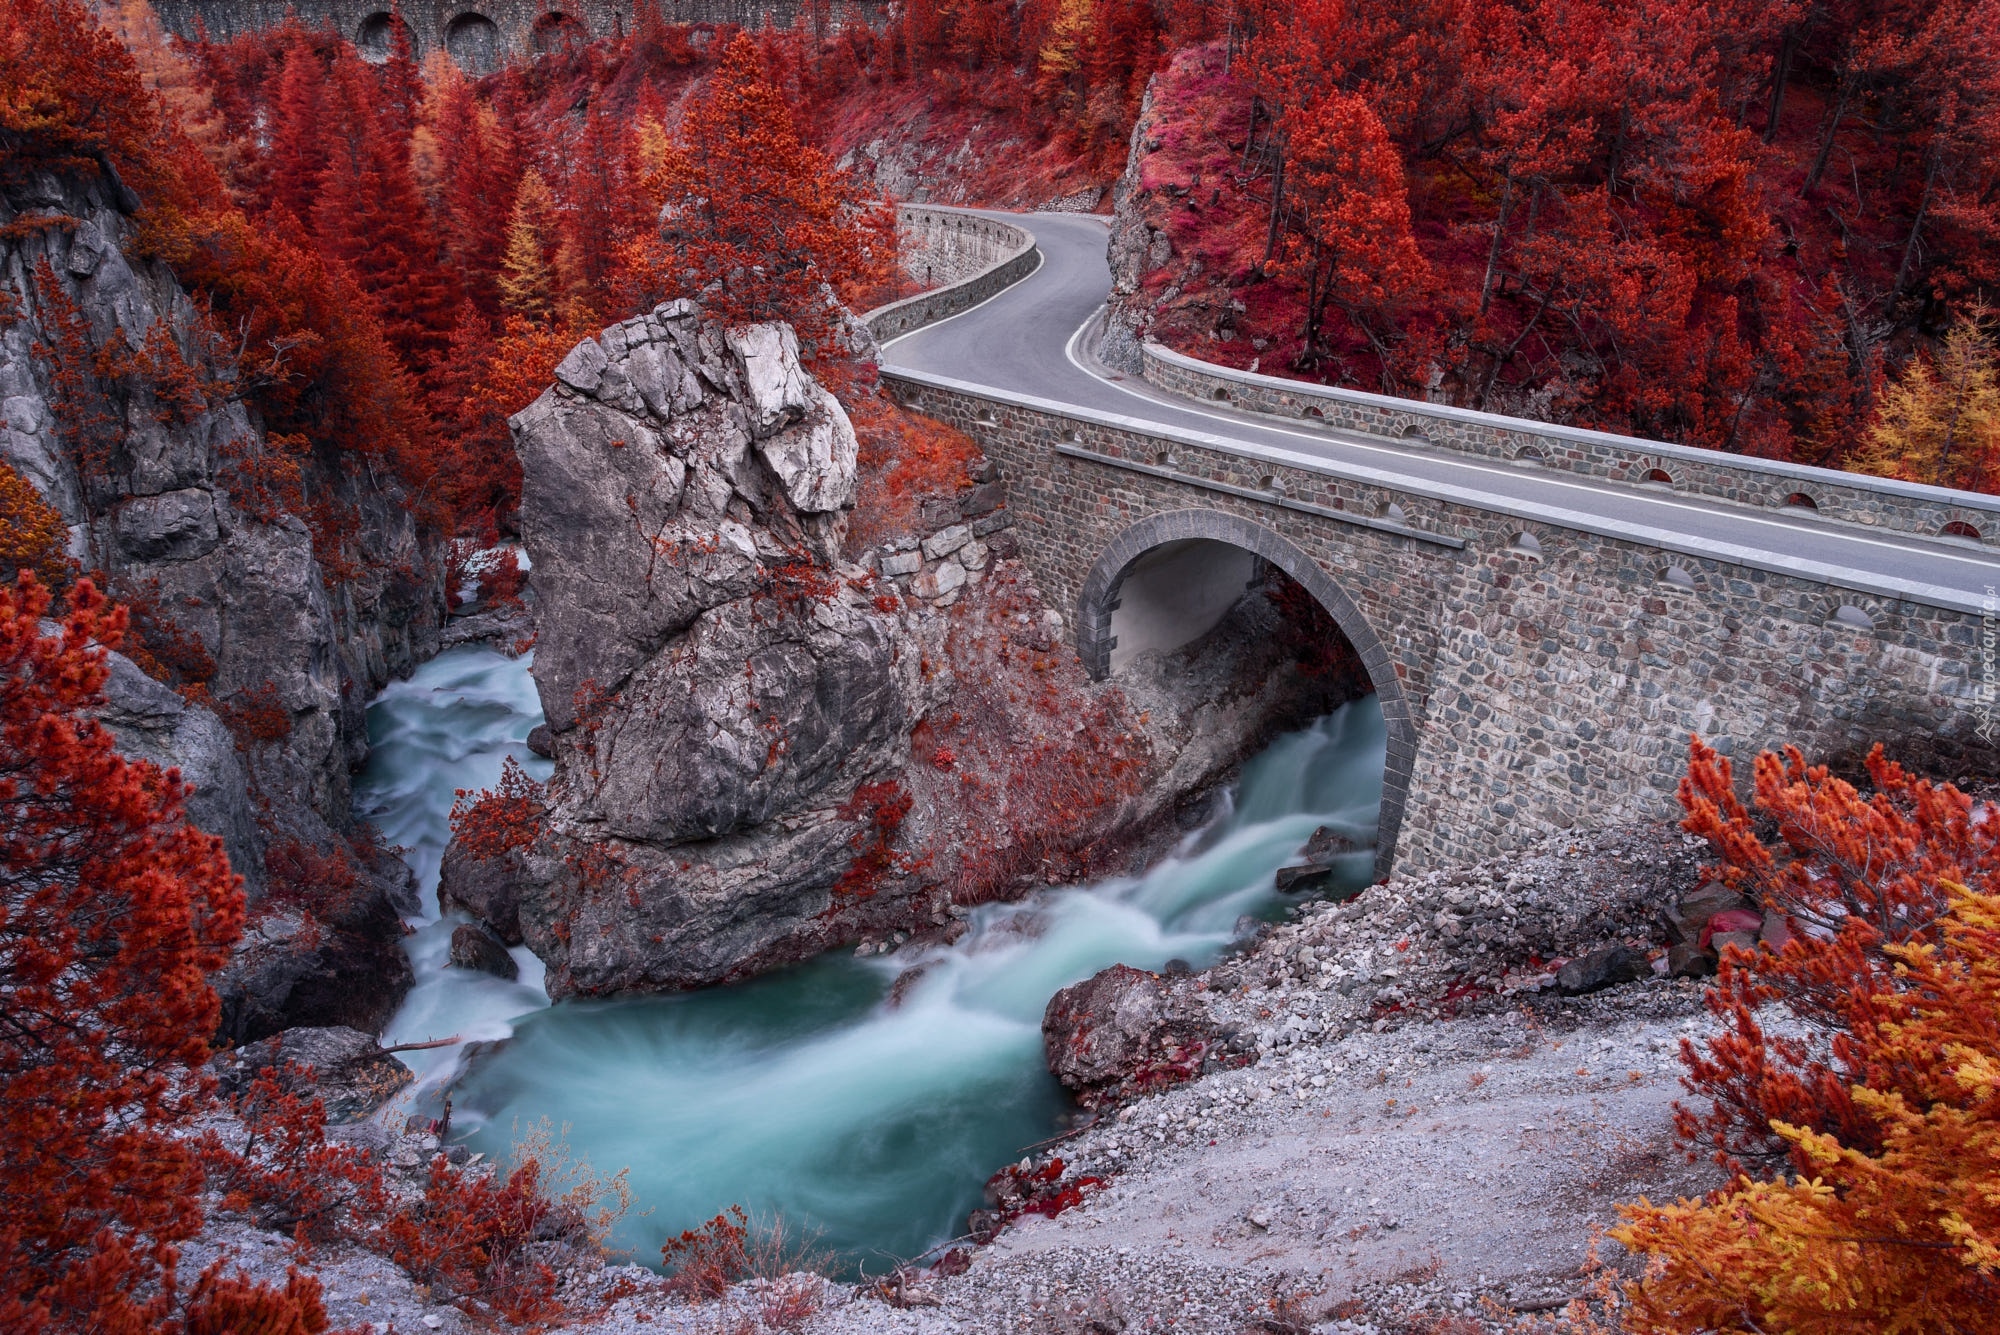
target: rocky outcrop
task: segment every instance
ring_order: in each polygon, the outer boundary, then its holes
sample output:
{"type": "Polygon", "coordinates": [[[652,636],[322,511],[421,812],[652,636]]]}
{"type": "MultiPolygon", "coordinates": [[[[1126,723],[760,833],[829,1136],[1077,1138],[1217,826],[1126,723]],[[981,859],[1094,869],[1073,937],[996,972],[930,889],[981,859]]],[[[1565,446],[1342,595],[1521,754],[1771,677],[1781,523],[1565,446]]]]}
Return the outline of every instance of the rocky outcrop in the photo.
{"type": "MultiPolygon", "coordinates": [[[[267,855],[274,845],[330,856],[351,837],[350,773],[367,755],[364,707],[378,686],[435,652],[442,604],[439,566],[396,493],[333,468],[311,481],[334,508],[352,516],[349,574],[330,580],[299,517],[248,503],[232,489],[232,461],[266,450],[259,425],[228,385],[235,369],[217,355],[196,305],[162,262],[130,258],[132,199],[114,181],[37,175],[9,182],[0,204],[0,289],[14,312],[0,331],[0,458],[34,483],[70,526],[70,553],[135,612],[127,649],[183,688],[174,692],[120,659],[112,676],[105,719],[128,753],[180,769],[196,790],[188,805],[195,823],[221,836],[254,901],[265,891],[267,855]],[[167,392],[182,366],[189,381],[167,392]]],[[[383,878],[351,920],[376,934],[371,943],[322,932],[304,961],[240,969],[240,976],[319,978],[343,995],[362,982],[349,966],[371,951],[388,974],[398,974],[394,904],[404,878],[385,863],[383,878]],[[313,962],[322,946],[348,963],[313,962]]],[[[227,999],[232,1014],[301,1017],[300,1007],[269,992],[227,999]]],[[[394,980],[364,986],[384,996],[394,980]]]]}
{"type": "Polygon", "coordinates": [[[1194,1078],[1202,1069],[1204,1058],[1221,1037],[1197,997],[1195,980],[1189,975],[1164,976],[1118,964],[1056,993],[1046,1007],[1041,1029],[1048,1068],[1085,1108],[1120,1100],[1135,1093],[1194,1078]]]}
{"type": "Polygon", "coordinates": [[[411,1070],[382,1049],[370,1034],[345,1026],[295,1027],[217,1056],[214,1061],[219,1091],[230,1097],[243,1095],[258,1077],[269,1076],[284,1090],[321,1099],[329,1123],[351,1122],[369,1115],[414,1080],[411,1070]]]}
{"type": "Polygon", "coordinates": [[[552,994],[606,994],[700,986],[797,960],[844,941],[879,950],[908,932],[953,933],[970,905],[1142,861],[1150,838],[1179,835],[1182,800],[1224,778],[1277,728],[1299,724],[1356,693],[1351,682],[1288,671],[1269,602],[1258,596],[1208,638],[1214,653],[1157,657],[1113,688],[1089,684],[1013,551],[1003,483],[979,460],[959,490],[907,507],[922,523],[850,554],[842,547],[857,488],[857,440],[844,408],[804,371],[792,333],[779,324],[723,330],[682,300],[606,330],[565,357],[554,386],[512,422],[524,473],[522,528],[540,599],[535,673],[556,766],[535,845],[486,857],[456,846],[445,856],[440,896],[546,960],[552,994]]]}

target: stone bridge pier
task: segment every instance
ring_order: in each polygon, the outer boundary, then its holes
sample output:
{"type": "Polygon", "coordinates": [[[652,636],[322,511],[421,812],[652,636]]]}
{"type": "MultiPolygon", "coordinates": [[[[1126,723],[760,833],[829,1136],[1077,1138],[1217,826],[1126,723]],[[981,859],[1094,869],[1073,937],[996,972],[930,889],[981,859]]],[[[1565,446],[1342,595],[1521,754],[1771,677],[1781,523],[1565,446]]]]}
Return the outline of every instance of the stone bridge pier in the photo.
{"type": "Polygon", "coordinates": [[[1483,858],[1553,832],[1677,814],[1676,790],[1693,733],[1737,759],[1741,778],[1753,753],[1790,743],[1837,764],[1856,760],[1878,739],[1898,758],[1952,775],[1995,766],[1981,610],[1871,595],[1796,576],[1429,498],[1404,495],[1304,466],[1279,465],[1128,428],[1103,414],[1064,412],[890,375],[901,400],[970,432],[1001,467],[1023,552],[1048,594],[1073,608],[1076,651],[1094,674],[1113,673],[1135,650],[1191,640],[1259,559],[1282,568],[1321,602],[1367,666],[1389,727],[1381,842],[1383,870],[1483,858]]]}

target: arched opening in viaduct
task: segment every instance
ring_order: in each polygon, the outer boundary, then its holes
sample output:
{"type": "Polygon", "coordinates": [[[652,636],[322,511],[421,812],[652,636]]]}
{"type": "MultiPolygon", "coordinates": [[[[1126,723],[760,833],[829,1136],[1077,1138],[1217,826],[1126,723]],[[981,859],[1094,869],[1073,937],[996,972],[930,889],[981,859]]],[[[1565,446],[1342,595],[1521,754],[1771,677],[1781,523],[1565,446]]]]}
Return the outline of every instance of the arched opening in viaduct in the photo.
{"type": "Polygon", "coordinates": [[[1257,602],[1292,620],[1292,629],[1331,643],[1305,645],[1307,652],[1324,652],[1328,661],[1358,662],[1366,683],[1350,689],[1350,694],[1374,690],[1388,734],[1377,842],[1377,873],[1389,872],[1410,786],[1416,751],[1415,722],[1395,664],[1357,604],[1309,555],[1268,528],[1237,516],[1206,510],[1183,510],[1151,516],[1127,528],[1106,547],[1085,579],[1078,601],[1077,650],[1088,672],[1103,679],[1157,654],[1199,653],[1209,638],[1254,615],[1269,615],[1257,602]],[[1301,590],[1317,608],[1297,607],[1301,590]]]}
{"type": "Polygon", "coordinates": [[[423,53],[409,24],[387,9],[371,13],[361,20],[355,33],[355,46],[358,54],[365,61],[378,64],[386,62],[391,57],[396,29],[401,29],[410,46],[411,54],[420,60],[423,53]]]}
{"type": "Polygon", "coordinates": [[[499,67],[503,52],[503,40],[497,24],[485,15],[475,12],[463,12],[454,17],[445,25],[444,36],[447,51],[468,74],[479,76],[491,73],[499,67]]]}

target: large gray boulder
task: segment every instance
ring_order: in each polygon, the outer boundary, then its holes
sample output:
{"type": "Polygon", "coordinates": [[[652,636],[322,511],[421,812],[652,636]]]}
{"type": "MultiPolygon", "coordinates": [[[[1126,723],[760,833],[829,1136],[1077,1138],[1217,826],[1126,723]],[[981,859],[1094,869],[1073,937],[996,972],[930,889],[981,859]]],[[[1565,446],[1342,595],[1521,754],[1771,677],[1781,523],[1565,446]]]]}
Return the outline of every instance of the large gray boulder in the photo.
{"type": "Polygon", "coordinates": [[[1058,992],[1047,1005],[1042,1025],[1045,1055],[1050,1072],[1086,1107],[1095,1107],[1147,1089],[1185,1081],[1198,1073],[1217,1034],[1195,996],[1193,979],[1168,977],[1117,964],[1058,992]]]}
{"type": "Polygon", "coordinates": [[[457,849],[446,858],[443,896],[554,963],[553,990],[640,991],[713,981],[758,961],[823,945],[815,926],[851,853],[856,820],[838,809],[859,784],[898,761],[926,700],[917,651],[899,612],[870,593],[866,571],[839,563],[840,532],[855,493],[856,437],[843,408],[803,367],[793,331],[779,324],[722,329],[679,300],[585,340],[557,368],[557,383],[511,422],[524,471],[522,524],[541,600],[534,671],[558,768],[549,790],[548,827],[591,852],[588,857],[479,859],[457,849]]]}
{"type": "Polygon", "coordinates": [[[749,597],[768,582],[769,568],[831,554],[839,537],[830,512],[852,501],[856,445],[852,427],[839,403],[805,376],[790,329],[761,325],[727,335],[683,300],[618,325],[579,345],[558,368],[558,383],[513,419],[514,441],[524,469],[522,526],[541,600],[535,672],[550,725],[560,732],[574,724],[579,709],[622,689],[631,675],[707,610],[749,597]]]}

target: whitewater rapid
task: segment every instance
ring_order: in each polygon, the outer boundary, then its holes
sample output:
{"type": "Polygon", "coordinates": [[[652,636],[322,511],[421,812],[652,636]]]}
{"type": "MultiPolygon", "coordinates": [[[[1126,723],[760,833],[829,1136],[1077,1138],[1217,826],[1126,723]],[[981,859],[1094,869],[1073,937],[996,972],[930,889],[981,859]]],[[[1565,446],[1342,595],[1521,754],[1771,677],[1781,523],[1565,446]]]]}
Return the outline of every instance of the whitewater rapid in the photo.
{"type": "Polygon", "coordinates": [[[1156,969],[1176,957],[1200,966],[1222,952],[1244,916],[1274,912],[1272,878],[1321,824],[1333,826],[1357,846],[1341,869],[1356,887],[1369,879],[1386,743],[1379,707],[1369,697],[1275,743],[1247,766],[1219,818],[1146,875],[1052,890],[1022,903],[979,908],[958,942],[863,959],[841,952],[741,985],[665,997],[549,1006],[538,960],[518,948],[519,984],[445,966],[452,920],[437,916],[434,889],[455,790],[492,786],[509,754],[542,779],[550,766],[526,752],[525,737],[541,718],[526,660],[459,648],[382,693],[369,714],[374,752],[358,790],[364,809],[415,868],[429,912],[408,943],[418,982],[386,1033],[389,1041],[508,1039],[463,1072],[459,1046],[405,1054],[432,1104],[453,1076],[454,1135],[496,1156],[545,1118],[601,1173],[626,1167],[640,1207],[614,1238],[641,1260],[657,1257],[660,1240],[736,1204],[812,1233],[851,1270],[880,1270],[961,1231],[986,1177],[1056,1131],[1068,1104],[1043,1064],[1039,1020],[1052,993],[1115,962],[1156,969]],[[891,1000],[891,987],[906,970],[922,971],[891,1000]]]}

